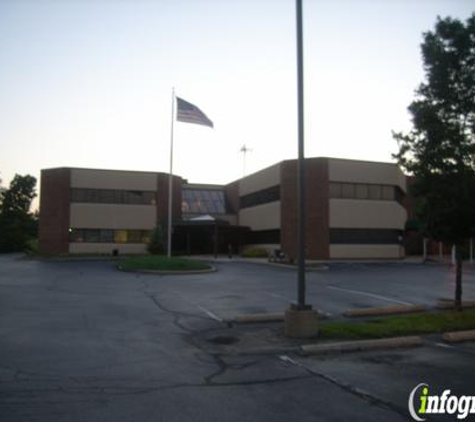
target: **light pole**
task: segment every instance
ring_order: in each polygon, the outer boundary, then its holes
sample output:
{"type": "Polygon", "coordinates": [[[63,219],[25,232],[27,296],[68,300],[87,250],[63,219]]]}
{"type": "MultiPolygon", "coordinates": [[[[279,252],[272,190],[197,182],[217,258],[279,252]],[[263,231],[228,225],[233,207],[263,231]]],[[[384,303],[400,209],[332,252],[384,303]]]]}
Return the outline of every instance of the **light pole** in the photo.
{"type": "Polygon", "coordinates": [[[299,309],[305,309],[305,303],[306,283],[305,276],[305,252],[306,248],[305,235],[306,218],[305,207],[305,167],[304,144],[304,92],[303,79],[304,75],[303,62],[303,40],[302,7],[302,0],[296,0],[297,45],[297,71],[298,93],[298,162],[297,166],[298,170],[298,203],[297,207],[298,211],[298,302],[297,304],[299,309]]]}
{"type": "Polygon", "coordinates": [[[297,57],[298,130],[298,143],[297,186],[298,190],[297,195],[297,216],[298,256],[298,300],[296,304],[292,304],[285,314],[285,333],[288,337],[301,338],[306,338],[315,337],[318,332],[318,317],[316,312],[312,310],[312,306],[306,304],[305,266],[306,248],[305,236],[306,218],[305,207],[306,203],[305,180],[306,176],[305,171],[304,140],[304,87],[303,82],[304,78],[303,57],[303,34],[302,11],[302,0],[296,0],[297,57]]]}

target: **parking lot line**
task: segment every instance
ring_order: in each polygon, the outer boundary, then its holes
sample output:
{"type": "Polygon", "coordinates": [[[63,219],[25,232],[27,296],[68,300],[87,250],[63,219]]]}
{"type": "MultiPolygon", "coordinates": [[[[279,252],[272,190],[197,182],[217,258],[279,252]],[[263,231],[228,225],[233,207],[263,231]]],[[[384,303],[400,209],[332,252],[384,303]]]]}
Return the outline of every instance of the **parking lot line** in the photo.
{"type": "Polygon", "coordinates": [[[371,293],[342,288],[334,286],[325,286],[329,289],[337,290],[355,294],[371,297],[382,300],[386,301],[400,304],[405,305],[412,305],[412,303],[402,301],[383,296],[371,293]]]}
{"type": "Polygon", "coordinates": [[[451,345],[438,342],[434,343],[435,346],[445,348],[451,348],[455,347],[451,345]]]}
{"type": "Polygon", "coordinates": [[[284,300],[289,303],[292,302],[291,299],[288,298],[282,295],[275,293],[268,292],[266,291],[262,291],[266,294],[270,296],[284,300]]]}
{"type": "Polygon", "coordinates": [[[197,306],[198,308],[199,309],[206,314],[211,318],[219,322],[223,322],[223,319],[219,317],[215,314],[212,312],[201,306],[197,306]]]}

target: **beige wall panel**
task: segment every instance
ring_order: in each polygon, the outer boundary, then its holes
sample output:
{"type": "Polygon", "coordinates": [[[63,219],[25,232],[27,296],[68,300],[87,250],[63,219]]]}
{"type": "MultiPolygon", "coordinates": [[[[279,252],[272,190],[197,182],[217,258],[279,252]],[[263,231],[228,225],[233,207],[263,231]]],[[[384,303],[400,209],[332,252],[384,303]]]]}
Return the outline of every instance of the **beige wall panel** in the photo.
{"type": "Polygon", "coordinates": [[[233,225],[237,225],[237,216],[232,214],[225,214],[223,215],[215,215],[216,218],[222,220],[226,221],[233,225]]]}
{"type": "Polygon", "coordinates": [[[402,172],[397,165],[389,163],[383,163],[356,161],[336,159],[329,159],[329,181],[339,182],[364,183],[395,185],[399,186],[406,193],[406,180],[402,172]]]}
{"type": "Polygon", "coordinates": [[[243,226],[248,226],[253,230],[261,230],[280,229],[281,217],[281,205],[280,200],[266,204],[264,204],[253,207],[240,210],[239,215],[239,224],[243,226]]]}
{"type": "Polygon", "coordinates": [[[239,181],[239,196],[243,196],[250,193],[258,191],[278,185],[280,185],[280,176],[281,162],[275,165],[248,176],[244,178],[239,181]]]}
{"type": "Polygon", "coordinates": [[[398,259],[404,257],[404,248],[398,245],[330,245],[330,258],[333,259],[398,259]]]}
{"type": "Polygon", "coordinates": [[[103,204],[71,204],[70,221],[70,227],[77,228],[88,228],[92,229],[96,228],[113,229],[151,229],[155,226],[157,217],[155,207],[148,205],[125,205],[103,204]]]}
{"type": "Polygon", "coordinates": [[[125,244],[103,243],[69,243],[69,252],[73,254],[76,253],[89,253],[112,254],[113,249],[118,249],[119,254],[142,254],[147,252],[145,244],[125,244]]]}
{"type": "Polygon", "coordinates": [[[130,190],[153,191],[157,191],[157,174],[153,173],[131,172],[111,170],[79,169],[71,169],[71,187],[98,189],[111,189],[130,190]]]}
{"type": "Polygon", "coordinates": [[[403,206],[394,201],[379,201],[365,200],[343,199],[330,199],[330,212],[329,214],[330,228],[363,228],[404,229],[407,217],[407,213],[403,206]]]}

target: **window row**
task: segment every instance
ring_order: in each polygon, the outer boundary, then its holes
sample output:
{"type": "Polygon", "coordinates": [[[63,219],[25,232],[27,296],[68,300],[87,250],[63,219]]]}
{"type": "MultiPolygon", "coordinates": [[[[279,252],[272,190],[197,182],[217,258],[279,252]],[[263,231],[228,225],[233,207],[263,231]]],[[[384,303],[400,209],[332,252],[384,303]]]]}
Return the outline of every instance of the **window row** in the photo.
{"type": "Polygon", "coordinates": [[[122,243],[120,244],[129,243],[142,244],[149,243],[151,232],[147,230],[123,230],[101,229],[70,229],[69,241],[75,243],[122,243]]]}
{"type": "Polygon", "coordinates": [[[190,189],[182,189],[182,213],[207,214],[226,214],[226,207],[224,191],[220,190],[190,189]]]}
{"type": "Polygon", "coordinates": [[[330,231],[330,244],[390,244],[392,245],[401,243],[403,239],[403,235],[402,231],[394,229],[366,229],[344,228],[332,228],[330,231]]]}
{"type": "Polygon", "coordinates": [[[387,200],[391,201],[398,200],[402,200],[403,193],[398,187],[389,185],[354,183],[331,182],[329,188],[330,198],[360,199],[377,200],[387,200]]]}
{"type": "Polygon", "coordinates": [[[156,205],[156,192],[152,191],[119,190],[109,189],[98,189],[76,188],[71,188],[71,202],[76,203],[116,204],[125,204],[148,205],[156,205]]]}
{"type": "Polygon", "coordinates": [[[280,200],[280,186],[274,186],[272,187],[255,192],[240,197],[240,209],[247,208],[280,200]]]}

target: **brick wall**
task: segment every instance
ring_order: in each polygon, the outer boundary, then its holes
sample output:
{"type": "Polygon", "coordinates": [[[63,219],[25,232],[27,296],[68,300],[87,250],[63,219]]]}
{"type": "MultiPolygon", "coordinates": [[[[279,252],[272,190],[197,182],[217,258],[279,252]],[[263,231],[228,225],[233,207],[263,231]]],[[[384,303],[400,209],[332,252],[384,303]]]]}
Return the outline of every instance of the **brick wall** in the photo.
{"type": "Polygon", "coordinates": [[[71,176],[70,169],[64,168],[41,170],[40,212],[39,229],[39,247],[40,253],[47,254],[55,254],[68,253],[69,244],[70,198],[70,182],[71,176]]]}
{"type": "Polygon", "coordinates": [[[229,207],[229,212],[238,216],[239,216],[239,208],[240,204],[239,197],[239,182],[233,182],[225,186],[224,185],[224,190],[227,203],[229,207]]]}
{"type": "MultiPolygon", "coordinates": [[[[329,194],[328,171],[328,160],[324,158],[305,159],[306,177],[306,259],[329,259],[329,194]]],[[[282,250],[293,258],[297,257],[297,171],[297,160],[283,161],[281,172],[281,240],[282,250]]]]}

